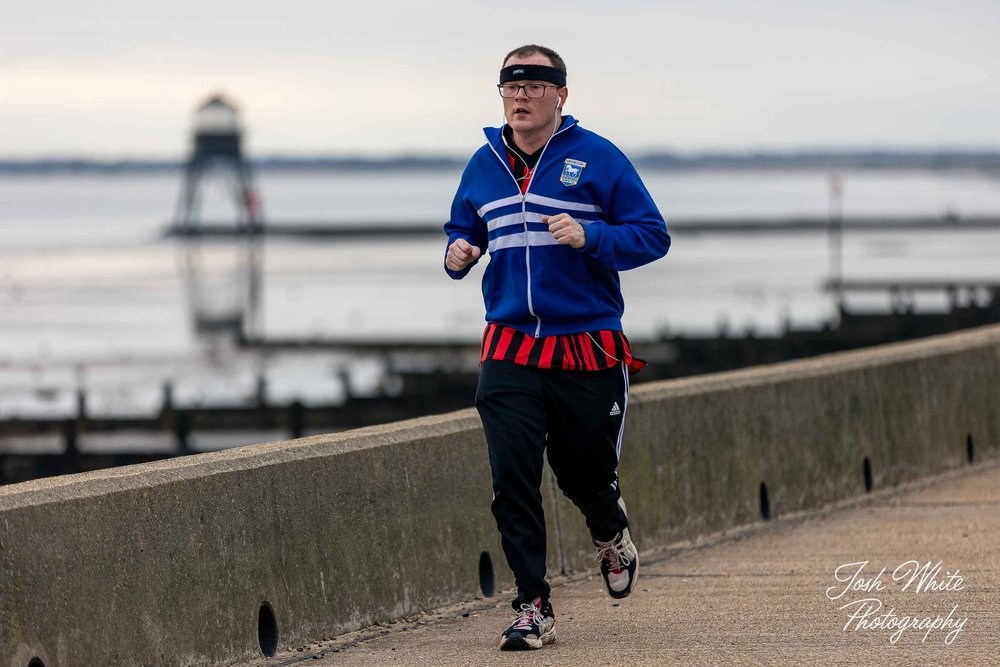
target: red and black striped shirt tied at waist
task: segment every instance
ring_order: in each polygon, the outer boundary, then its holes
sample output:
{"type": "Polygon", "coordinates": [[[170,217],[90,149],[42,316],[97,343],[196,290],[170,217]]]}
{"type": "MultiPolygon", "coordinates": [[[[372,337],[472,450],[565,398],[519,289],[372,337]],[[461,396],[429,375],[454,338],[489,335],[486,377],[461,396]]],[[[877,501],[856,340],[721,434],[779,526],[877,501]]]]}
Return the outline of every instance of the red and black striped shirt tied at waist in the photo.
{"type": "Polygon", "coordinates": [[[480,365],[488,359],[506,361],[521,365],[549,369],[591,371],[609,369],[621,362],[626,364],[630,374],[635,374],[648,363],[632,356],[630,346],[623,332],[607,330],[535,338],[516,329],[491,322],[484,331],[482,340],[480,365]]]}

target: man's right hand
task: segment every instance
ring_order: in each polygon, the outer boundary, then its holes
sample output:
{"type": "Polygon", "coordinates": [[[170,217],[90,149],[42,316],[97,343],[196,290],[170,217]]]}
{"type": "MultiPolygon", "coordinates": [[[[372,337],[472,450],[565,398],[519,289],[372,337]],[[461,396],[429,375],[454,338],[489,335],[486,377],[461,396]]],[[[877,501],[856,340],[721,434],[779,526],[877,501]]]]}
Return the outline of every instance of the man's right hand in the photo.
{"type": "Polygon", "coordinates": [[[459,238],[449,246],[446,258],[446,266],[449,270],[456,271],[462,271],[471,263],[478,259],[480,255],[480,248],[472,245],[463,239],[459,238]]]}

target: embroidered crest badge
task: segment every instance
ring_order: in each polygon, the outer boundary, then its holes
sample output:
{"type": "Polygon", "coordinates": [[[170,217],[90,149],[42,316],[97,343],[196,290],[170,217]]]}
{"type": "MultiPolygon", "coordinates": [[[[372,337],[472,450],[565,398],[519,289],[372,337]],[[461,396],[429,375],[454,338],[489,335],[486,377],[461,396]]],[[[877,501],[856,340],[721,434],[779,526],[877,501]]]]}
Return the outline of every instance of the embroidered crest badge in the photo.
{"type": "Polygon", "coordinates": [[[586,163],[578,160],[570,159],[565,159],[564,166],[560,178],[560,182],[566,186],[573,186],[578,184],[583,170],[586,166],[586,163]]]}

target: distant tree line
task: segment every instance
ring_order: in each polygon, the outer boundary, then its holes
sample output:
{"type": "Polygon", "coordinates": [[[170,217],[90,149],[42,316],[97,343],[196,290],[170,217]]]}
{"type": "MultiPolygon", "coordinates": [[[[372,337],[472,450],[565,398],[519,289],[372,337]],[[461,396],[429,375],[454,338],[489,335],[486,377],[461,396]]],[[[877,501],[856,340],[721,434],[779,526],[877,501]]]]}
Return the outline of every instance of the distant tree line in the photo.
{"type": "MultiPolygon", "coordinates": [[[[969,169],[994,171],[1000,169],[1000,150],[798,150],[794,151],[722,151],[687,153],[663,151],[634,154],[634,161],[639,168],[670,170],[776,170],[780,169],[867,170],[892,169],[925,170],[969,169]]],[[[408,155],[385,157],[333,156],[307,157],[279,156],[256,158],[251,162],[256,169],[268,171],[325,170],[364,171],[461,169],[466,163],[466,156],[442,155],[408,155]]],[[[0,174],[104,173],[109,174],[153,173],[176,171],[184,166],[184,161],[177,159],[129,159],[115,160],[91,158],[41,158],[37,159],[0,159],[0,174]]]]}

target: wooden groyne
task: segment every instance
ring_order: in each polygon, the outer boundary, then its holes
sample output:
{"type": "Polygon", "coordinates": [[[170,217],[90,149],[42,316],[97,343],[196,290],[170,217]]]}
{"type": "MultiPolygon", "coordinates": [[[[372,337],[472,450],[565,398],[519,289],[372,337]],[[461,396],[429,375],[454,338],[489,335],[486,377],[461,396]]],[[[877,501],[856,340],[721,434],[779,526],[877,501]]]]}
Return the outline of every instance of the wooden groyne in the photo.
{"type": "MultiPolygon", "coordinates": [[[[444,221],[415,220],[407,221],[375,219],[357,222],[325,221],[268,221],[255,233],[265,238],[306,238],[318,240],[359,239],[363,240],[394,239],[437,236],[444,242],[443,227],[444,221]]],[[[672,234],[753,234],[776,233],[812,233],[829,231],[831,220],[823,216],[793,216],[777,218],[741,217],[737,218],[671,219],[667,221],[672,234]]],[[[931,231],[1000,229],[1000,216],[969,216],[946,215],[942,216],[860,216],[845,218],[837,226],[845,231],[862,232],[920,230],[931,231]]],[[[170,224],[166,225],[165,236],[182,238],[203,237],[241,237],[246,233],[230,224],[209,221],[192,228],[184,228],[170,224]]]]}

